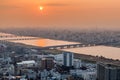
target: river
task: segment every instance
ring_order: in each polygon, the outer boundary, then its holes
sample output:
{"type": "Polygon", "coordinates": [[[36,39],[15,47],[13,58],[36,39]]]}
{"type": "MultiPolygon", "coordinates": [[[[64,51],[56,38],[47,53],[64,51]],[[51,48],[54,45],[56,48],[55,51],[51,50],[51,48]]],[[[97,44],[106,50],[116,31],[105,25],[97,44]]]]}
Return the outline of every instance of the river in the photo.
{"type": "MultiPolygon", "coordinates": [[[[67,51],[80,54],[92,55],[95,56],[103,56],[107,58],[118,59],[120,59],[120,48],[105,46],[95,46],[91,47],[86,47],[76,48],[66,49],[62,49],[63,51],[67,51]]],[[[81,44],[77,42],[73,42],[58,40],[48,39],[42,38],[38,38],[40,39],[32,40],[15,40],[11,41],[11,40],[9,41],[16,43],[21,43],[29,45],[37,46],[44,47],[52,46],[61,45],[65,45],[69,44],[67,45],[72,44],[81,44]]],[[[16,37],[13,37],[11,38],[0,38],[0,40],[9,39],[16,39],[16,37]]],[[[29,37],[24,36],[20,37],[17,37],[18,38],[35,38],[33,37],[29,37]]],[[[3,32],[2,35],[5,35],[3,32]]],[[[11,34],[6,34],[9,35],[11,34]]]]}

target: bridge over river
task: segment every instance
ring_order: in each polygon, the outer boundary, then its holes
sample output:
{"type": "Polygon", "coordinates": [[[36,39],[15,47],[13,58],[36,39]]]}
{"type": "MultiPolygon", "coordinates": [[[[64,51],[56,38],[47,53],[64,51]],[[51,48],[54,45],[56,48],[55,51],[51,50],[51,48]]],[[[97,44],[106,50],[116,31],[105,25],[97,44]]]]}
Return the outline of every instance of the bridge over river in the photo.
{"type": "MultiPolygon", "coordinates": [[[[34,49],[40,50],[43,49],[41,50],[46,49],[66,49],[73,48],[86,47],[96,46],[103,45],[111,43],[114,43],[118,41],[113,41],[115,42],[108,42],[96,44],[90,43],[92,44],[86,43],[82,43],[72,44],[60,45],[52,46],[40,47],[34,49]]],[[[7,42],[15,41],[24,40],[36,40],[41,38],[37,37],[28,37],[14,36],[3,36],[1,37],[0,38],[0,43],[4,43],[3,44],[7,42]]]]}
{"type": "Polygon", "coordinates": [[[41,39],[36,37],[34,38],[18,38],[8,39],[10,38],[6,39],[8,38],[4,39],[0,39],[1,42],[11,41],[15,41],[26,40],[32,40],[41,39]]]}
{"type": "MultiPolygon", "coordinates": [[[[64,45],[60,44],[62,45],[49,46],[37,48],[35,48],[39,50],[44,49],[62,49],[73,48],[84,47],[97,46],[94,44],[84,44],[79,43],[75,44],[68,44],[64,45]]],[[[4,44],[5,43],[15,41],[17,41],[24,40],[22,41],[27,40],[36,40],[41,38],[38,37],[16,37],[18,36],[14,37],[16,36],[13,37],[12,35],[11,39],[9,35],[8,38],[2,36],[2,38],[0,38],[0,42],[4,44]]]]}
{"type": "Polygon", "coordinates": [[[92,44],[69,44],[67,45],[63,45],[51,46],[46,47],[36,48],[35,49],[39,50],[43,50],[46,49],[44,50],[48,49],[46,50],[51,49],[65,49],[74,48],[85,47],[96,46],[98,45],[92,44]]]}
{"type": "Polygon", "coordinates": [[[86,43],[76,44],[71,44],[63,45],[51,46],[39,48],[34,48],[38,50],[51,49],[67,49],[74,48],[87,47],[97,46],[110,44],[111,43],[117,43],[117,41],[115,42],[108,42],[95,44],[90,43],[92,44],[87,43],[85,44],[86,43]]]}

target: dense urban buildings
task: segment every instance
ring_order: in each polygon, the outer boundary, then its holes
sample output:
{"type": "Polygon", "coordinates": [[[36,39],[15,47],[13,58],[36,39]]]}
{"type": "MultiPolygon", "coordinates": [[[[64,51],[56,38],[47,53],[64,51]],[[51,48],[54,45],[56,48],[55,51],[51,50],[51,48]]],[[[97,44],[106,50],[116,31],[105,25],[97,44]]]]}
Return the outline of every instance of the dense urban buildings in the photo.
{"type": "MultiPolygon", "coordinates": [[[[66,80],[89,80],[90,77],[91,79],[94,80],[96,79],[96,65],[92,63],[85,63],[83,62],[79,59],[75,59],[74,54],[69,52],[62,52],[59,54],[53,54],[55,55],[48,53],[50,54],[47,54],[43,52],[25,48],[23,51],[24,54],[19,54],[17,53],[15,54],[16,51],[11,53],[5,58],[2,56],[1,55],[0,62],[0,68],[1,66],[0,73],[0,78],[3,80],[22,80],[66,80]],[[25,53],[28,52],[30,53],[25,53]]],[[[5,50],[3,53],[6,52],[5,50]]],[[[12,48],[11,48],[12,50],[14,49],[12,48]]],[[[8,45],[7,47],[9,47],[8,45]]]]}
{"type": "MultiPolygon", "coordinates": [[[[105,57],[101,56],[95,56],[78,54],[71,52],[59,50],[60,48],[51,49],[43,47],[32,46],[19,43],[11,42],[5,40],[0,42],[0,80],[120,80],[120,65],[119,67],[120,62],[119,59],[114,60],[112,59],[106,59],[105,57]]],[[[17,38],[23,41],[24,39],[23,39],[24,37],[21,39],[17,37],[17,38]]],[[[71,46],[71,48],[76,48],[73,46],[71,46]]],[[[64,48],[67,48],[65,45],[64,48]]],[[[80,47],[80,46],[76,46],[76,47],[80,47]]],[[[81,46],[83,48],[85,46],[81,46]]],[[[92,46],[88,46],[86,47],[90,47],[92,46]]],[[[29,36],[28,38],[30,39],[29,36]]],[[[16,40],[15,38],[14,40],[16,40]]],[[[95,48],[95,45],[94,46],[95,48]]]]}

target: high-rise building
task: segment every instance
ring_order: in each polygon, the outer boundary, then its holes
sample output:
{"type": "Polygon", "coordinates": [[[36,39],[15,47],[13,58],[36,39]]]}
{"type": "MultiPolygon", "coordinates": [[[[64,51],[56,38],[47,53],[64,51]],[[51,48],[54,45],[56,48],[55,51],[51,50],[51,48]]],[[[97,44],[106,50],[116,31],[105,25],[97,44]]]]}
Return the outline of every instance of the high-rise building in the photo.
{"type": "Polygon", "coordinates": [[[68,52],[64,52],[63,55],[63,65],[67,67],[69,67],[73,66],[73,61],[74,57],[73,53],[68,52]]]}
{"type": "Polygon", "coordinates": [[[97,76],[98,80],[120,80],[120,66],[118,66],[111,64],[102,63],[98,63],[97,66],[97,76]]]}
{"type": "Polygon", "coordinates": [[[42,57],[41,64],[41,68],[43,69],[50,70],[54,68],[54,58],[52,57],[44,57],[43,59],[42,57]]]}

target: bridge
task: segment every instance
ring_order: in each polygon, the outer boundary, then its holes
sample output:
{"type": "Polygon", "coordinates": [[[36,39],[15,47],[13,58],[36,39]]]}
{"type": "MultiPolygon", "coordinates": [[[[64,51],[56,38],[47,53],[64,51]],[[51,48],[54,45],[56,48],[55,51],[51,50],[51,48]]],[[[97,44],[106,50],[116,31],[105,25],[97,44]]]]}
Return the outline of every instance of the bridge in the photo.
{"type": "Polygon", "coordinates": [[[8,38],[19,37],[19,36],[13,34],[5,33],[0,32],[0,38],[8,38]]]}
{"type": "Polygon", "coordinates": [[[38,48],[34,48],[34,49],[41,50],[47,50],[51,49],[49,50],[60,49],[67,49],[74,48],[87,47],[97,46],[110,44],[111,43],[116,43],[120,41],[116,41],[114,42],[108,42],[95,44],[90,44],[88,43],[84,44],[86,43],[82,44],[73,44],[63,45],[51,46],[38,48]]]}
{"type": "MultiPolygon", "coordinates": [[[[4,39],[4,38],[16,38],[17,39],[17,38],[25,38],[25,36],[17,36],[17,35],[8,34],[8,35],[7,34],[6,35],[4,34],[4,35],[2,35],[0,34],[0,39],[4,39]]],[[[30,36],[26,36],[30,38],[33,38],[33,37],[30,36]]],[[[35,38],[35,37],[34,38],[35,38]]]]}
{"type": "MultiPolygon", "coordinates": [[[[107,44],[114,43],[115,43],[119,41],[115,41],[113,42],[108,42],[96,44],[91,44],[93,43],[89,44],[90,43],[82,44],[84,43],[80,44],[73,44],[63,45],[51,46],[43,47],[35,48],[33,49],[42,50],[56,49],[65,49],[74,48],[85,47],[98,46],[107,44]]],[[[2,38],[0,36],[0,41],[1,43],[5,43],[10,41],[14,41],[25,40],[32,40],[41,39],[38,37],[21,37],[20,39],[20,36],[16,36],[16,39],[14,35],[14,39],[13,36],[6,36],[3,37],[2,35],[2,38]],[[7,37],[8,37],[9,37],[8,40],[7,37]],[[6,38],[6,39],[2,39],[5,38],[6,38]],[[11,37],[11,40],[10,38],[11,37]],[[13,39],[12,40],[12,38],[13,38],[13,39]]]]}
{"type": "Polygon", "coordinates": [[[10,38],[17,37],[19,36],[11,35],[0,35],[0,38],[10,38]]]}
{"type": "MultiPolygon", "coordinates": [[[[42,50],[55,49],[63,49],[74,48],[85,47],[96,46],[96,44],[69,44],[67,45],[62,45],[52,46],[44,47],[36,48],[34,49],[41,50],[42,48],[42,50]]],[[[22,38],[18,37],[15,38],[15,35],[13,39],[11,36],[11,39],[10,36],[6,36],[8,37],[9,37],[9,38],[3,37],[3,40],[1,37],[0,40],[1,38],[0,42],[2,43],[6,43],[10,41],[14,41],[27,40],[32,40],[41,39],[38,37],[20,37],[22,38]],[[5,39],[4,40],[4,38],[5,38],[5,39]]]]}
{"type": "Polygon", "coordinates": [[[5,42],[14,41],[27,40],[32,40],[41,39],[37,37],[33,38],[32,37],[30,38],[12,38],[14,39],[10,38],[12,39],[8,38],[9,39],[5,38],[7,39],[1,39],[0,37],[0,42],[4,43],[5,42]]]}
{"type": "Polygon", "coordinates": [[[38,48],[34,48],[34,49],[41,50],[48,50],[51,49],[49,50],[60,49],[66,49],[75,48],[84,47],[97,46],[96,44],[70,44],[66,45],[63,45],[51,46],[38,48]]]}

